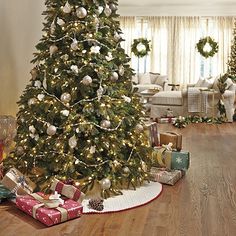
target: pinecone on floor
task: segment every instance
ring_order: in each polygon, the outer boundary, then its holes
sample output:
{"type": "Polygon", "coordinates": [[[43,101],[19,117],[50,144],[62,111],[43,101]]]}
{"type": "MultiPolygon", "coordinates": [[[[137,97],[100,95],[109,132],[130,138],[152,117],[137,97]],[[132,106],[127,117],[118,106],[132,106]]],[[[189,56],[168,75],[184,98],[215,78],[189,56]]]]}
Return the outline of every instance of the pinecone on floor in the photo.
{"type": "Polygon", "coordinates": [[[98,198],[94,198],[96,199],[90,199],[88,205],[90,206],[88,207],[97,211],[102,211],[104,208],[103,201],[105,200],[98,198]]]}

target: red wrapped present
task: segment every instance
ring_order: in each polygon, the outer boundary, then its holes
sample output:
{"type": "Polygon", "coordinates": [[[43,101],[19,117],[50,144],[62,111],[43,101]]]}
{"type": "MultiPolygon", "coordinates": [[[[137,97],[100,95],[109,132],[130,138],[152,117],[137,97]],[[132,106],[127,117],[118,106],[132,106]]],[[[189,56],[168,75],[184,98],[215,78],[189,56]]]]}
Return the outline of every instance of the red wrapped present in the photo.
{"type": "Polygon", "coordinates": [[[40,193],[36,193],[29,195],[21,196],[17,196],[16,200],[16,204],[19,209],[48,226],[50,226],[67,221],[71,219],[77,218],[81,216],[83,208],[81,204],[70,199],[66,199],[63,204],[59,204],[58,200],[51,199],[53,200],[48,199],[48,196],[43,193],[38,192],[40,193]]]}
{"type": "Polygon", "coordinates": [[[63,182],[56,179],[52,182],[50,189],[56,191],[61,194],[67,197],[68,198],[73,199],[73,200],[81,203],[85,196],[86,195],[82,192],[76,187],[75,186],[63,183],[63,182]]]}

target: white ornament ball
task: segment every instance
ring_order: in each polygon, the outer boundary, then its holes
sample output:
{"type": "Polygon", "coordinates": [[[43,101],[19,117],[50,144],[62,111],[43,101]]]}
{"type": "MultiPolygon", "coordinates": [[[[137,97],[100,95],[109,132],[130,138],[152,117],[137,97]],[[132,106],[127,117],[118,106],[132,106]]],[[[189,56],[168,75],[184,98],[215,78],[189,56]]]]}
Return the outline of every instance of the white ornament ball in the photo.
{"type": "Polygon", "coordinates": [[[111,126],[111,122],[108,120],[105,120],[101,121],[101,127],[104,128],[109,128],[111,126]]]}
{"type": "Polygon", "coordinates": [[[54,125],[50,125],[47,129],[47,134],[50,136],[52,136],[56,134],[57,130],[57,129],[54,125]]]}
{"type": "Polygon", "coordinates": [[[83,7],[79,7],[78,9],[77,7],[76,13],[77,17],[81,19],[85,18],[87,15],[87,10],[83,7]]]}
{"type": "Polygon", "coordinates": [[[78,74],[79,70],[77,65],[73,65],[72,64],[71,69],[74,73],[78,74]]]}
{"type": "Polygon", "coordinates": [[[111,183],[110,179],[106,178],[105,178],[101,180],[101,188],[104,190],[109,189],[111,187],[111,183]]]}
{"type": "Polygon", "coordinates": [[[92,78],[91,77],[87,75],[88,76],[86,76],[82,79],[82,83],[87,86],[91,84],[92,82],[92,78]]]}
{"type": "Polygon", "coordinates": [[[110,78],[112,82],[113,81],[114,82],[118,80],[119,78],[119,76],[117,72],[113,72],[110,78]]]}
{"type": "Polygon", "coordinates": [[[32,98],[28,100],[28,105],[30,106],[37,103],[37,99],[36,98],[32,98]]]}
{"type": "Polygon", "coordinates": [[[104,10],[105,15],[108,17],[111,15],[112,11],[109,7],[107,4],[104,10]]]}
{"type": "Polygon", "coordinates": [[[73,150],[77,145],[77,140],[75,136],[76,135],[72,136],[69,140],[69,145],[73,150]]]}
{"type": "Polygon", "coordinates": [[[128,176],[130,173],[130,169],[128,167],[124,167],[123,170],[125,176],[128,176]]]}
{"type": "Polygon", "coordinates": [[[65,21],[62,19],[58,18],[57,20],[57,24],[61,26],[65,25],[65,21]]]}
{"type": "Polygon", "coordinates": [[[137,132],[142,132],[144,129],[142,125],[141,124],[137,124],[135,128],[137,132]]]}
{"type": "Polygon", "coordinates": [[[58,51],[58,47],[55,45],[51,45],[49,49],[50,55],[52,58],[52,55],[56,53],[58,51]]]}
{"type": "Polygon", "coordinates": [[[71,100],[71,95],[68,93],[63,93],[61,96],[61,101],[64,103],[69,103],[71,100]]]}
{"type": "Polygon", "coordinates": [[[75,51],[78,50],[78,41],[75,39],[74,39],[71,45],[71,49],[75,51]]]}
{"type": "Polygon", "coordinates": [[[69,14],[71,11],[71,7],[69,3],[67,1],[65,5],[63,8],[63,12],[67,14],[69,14]]]}

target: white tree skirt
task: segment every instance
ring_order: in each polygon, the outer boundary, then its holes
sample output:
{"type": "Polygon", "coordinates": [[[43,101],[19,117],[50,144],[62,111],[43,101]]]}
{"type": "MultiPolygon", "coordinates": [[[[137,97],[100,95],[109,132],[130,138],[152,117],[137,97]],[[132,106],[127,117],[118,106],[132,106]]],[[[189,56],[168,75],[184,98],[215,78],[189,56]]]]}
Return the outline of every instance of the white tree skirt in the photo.
{"type": "Polygon", "coordinates": [[[100,212],[89,208],[88,205],[89,199],[85,199],[82,203],[83,207],[83,213],[108,213],[122,211],[138,207],[146,204],[150,202],[158,197],[162,191],[162,186],[160,183],[156,182],[151,182],[143,185],[144,186],[138,187],[135,191],[133,190],[122,190],[123,195],[120,195],[106,199],[104,201],[104,210],[100,212]]]}

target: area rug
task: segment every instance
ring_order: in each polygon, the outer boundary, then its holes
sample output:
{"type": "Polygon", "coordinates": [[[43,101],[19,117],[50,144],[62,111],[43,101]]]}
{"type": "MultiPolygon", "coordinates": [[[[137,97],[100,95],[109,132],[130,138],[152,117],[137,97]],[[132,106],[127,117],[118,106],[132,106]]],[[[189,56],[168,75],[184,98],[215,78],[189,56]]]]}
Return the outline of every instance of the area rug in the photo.
{"type": "Polygon", "coordinates": [[[104,200],[104,210],[102,211],[97,211],[89,208],[88,205],[89,200],[85,199],[82,203],[83,207],[83,213],[86,214],[94,214],[111,213],[123,211],[142,206],[149,203],[157,198],[158,198],[162,191],[162,186],[160,183],[156,182],[150,182],[138,188],[134,191],[135,190],[124,190],[122,191],[123,195],[120,195],[113,197],[104,200]]]}

